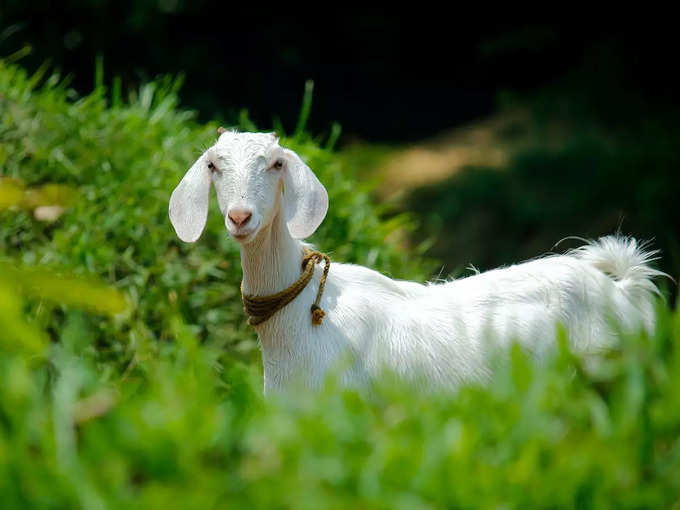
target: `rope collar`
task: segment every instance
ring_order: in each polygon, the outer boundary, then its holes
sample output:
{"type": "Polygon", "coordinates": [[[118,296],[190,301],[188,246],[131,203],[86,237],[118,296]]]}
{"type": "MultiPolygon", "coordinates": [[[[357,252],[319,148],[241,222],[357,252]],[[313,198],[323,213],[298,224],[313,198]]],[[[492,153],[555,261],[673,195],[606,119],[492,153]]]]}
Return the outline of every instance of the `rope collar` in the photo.
{"type": "Polygon", "coordinates": [[[315,300],[310,309],[313,325],[320,325],[325,315],[319,305],[325,285],[330,265],[330,258],[325,254],[305,248],[305,252],[302,262],[302,271],[300,276],[292,285],[277,293],[266,296],[259,296],[247,295],[243,293],[243,281],[241,285],[242,298],[245,312],[248,316],[248,325],[255,326],[261,324],[267,320],[298,296],[310,281],[314,273],[315,265],[324,261],[325,265],[315,300]]]}

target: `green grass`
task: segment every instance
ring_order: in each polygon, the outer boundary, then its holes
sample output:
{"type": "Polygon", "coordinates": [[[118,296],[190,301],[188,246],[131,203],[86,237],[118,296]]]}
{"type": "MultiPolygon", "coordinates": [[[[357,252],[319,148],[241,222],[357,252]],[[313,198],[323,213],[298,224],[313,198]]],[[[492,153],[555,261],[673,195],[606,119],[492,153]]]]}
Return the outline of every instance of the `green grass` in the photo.
{"type": "MultiPolygon", "coordinates": [[[[217,125],[197,125],[192,114],[177,109],[176,82],[163,80],[147,85],[123,102],[118,88],[110,98],[102,83],[91,95],[77,99],[56,77],[30,77],[18,66],[0,63],[0,168],[5,178],[0,185],[0,452],[0,494],[3,508],[347,508],[523,508],[546,507],[603,508],[674,508],[680,503],[680,315],[660,306],[660,329],[655,337],[629,337],[595,369],[588,370],[562,346],[539,366],[517,347],[504,357],[488,385],[462,387],[459,392],[423,395],[387,376],[369,397],[338,389],[331,380],[322,394],[298,393],[263,401],[262,376],[253,332],[246,327],[238,292],[240,273],[237,248],[227,239],[219,215],[213,210],[204,236],[195,246],[178,242],[166,216],[169,194],[202,147],[214,141],[217,125]],[[34,219],[36,206],[62,204],[66,212],[52,224],[34,219]]],[[[304,133],[304,126],[283,141],[301,153],[330,190],[331,213],[313,240],[337,260],[364,263],[401,278],[422,278],[431,268],[390,241],[411,224],[405,216],[386,222],[370,199],[370,187],[357,187],[353,172],[332,151],[304,133]]]]}

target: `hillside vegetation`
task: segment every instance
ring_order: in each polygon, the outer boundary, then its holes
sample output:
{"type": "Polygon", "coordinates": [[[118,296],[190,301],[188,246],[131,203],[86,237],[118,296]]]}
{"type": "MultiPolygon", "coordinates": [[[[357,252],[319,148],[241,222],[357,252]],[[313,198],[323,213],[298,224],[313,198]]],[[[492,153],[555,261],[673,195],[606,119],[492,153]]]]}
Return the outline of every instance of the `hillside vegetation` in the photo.
{"type": "MultiPolygon", "coordinates": [[[[42,71],[31,77],[16,65],[0,62],[0,475],[2,508],[274,508],[486,508],[490,507],[671,508],[680,506],[680,317],[660,303],[660,327],[657,336],[628,338],[595,369],[587,370],[561,343],[552,357],[538,367],[520,348],[512,348],[487,386],[462,387],[457,393],[423,395],[387,377],[369,397],[336,388],[332,381],[319,396],[301,392],[264,402],[256,338],[245,322],[238,290],[241,275],[237,247],[225,236],[221,216],[213,209],[201,241],[189,246],[177,240],[167,218],[168,195],[202,148],[215,140],[217,124],[199,125],[191,113],[177,109],[177,81],[165,79],[148,84],[124,99],[114,81],[109,91],[102,81],[88,97],[76,98],[63,81],[42,71]]],[[[304,157],[330,191],[330,215],[312,240],[337,260],[359,262],[400,278],[424,278],[432,267],[397,244],[401,232],[413,226],[405,215],[382,221],[381,210],[371,202],[369,185],[357,186],[354,171],[332,152],[331,143],[304,134],[309,96],[298,128],[282,141],[304,157]]],[[[240,129],[254,129],[244,113],[240,129]]]]}

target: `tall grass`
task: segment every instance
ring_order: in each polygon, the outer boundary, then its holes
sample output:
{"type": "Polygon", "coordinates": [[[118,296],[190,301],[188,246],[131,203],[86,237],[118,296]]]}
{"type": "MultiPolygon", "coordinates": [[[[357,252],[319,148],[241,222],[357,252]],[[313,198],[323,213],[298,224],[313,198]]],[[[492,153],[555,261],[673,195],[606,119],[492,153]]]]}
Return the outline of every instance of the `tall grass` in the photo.
{"type": "MultiPolygon", "coordinates": [[[[169,193],[202,148],[214,139],[217,125],[200,125],[177,107],[177,81],[163,80],[148,84],[123,101],[118,87],[110,98],[102,79],[93,94],[77,99],[57,76],[30,76],[17,66],[0,63],[0,251],[0,493],[3,508],[259,508],[280,507],[295,508],[513,508],[544,507],[615,508],[672,507],[680,503],[680,316],[661,306],[659,334],[622,339],[622,346],[590,371],[561,344],[547,361],[538,366],[520,348],[512,348],[487,385],[462,387],[457,393],[423,394],[387,377],[369,397],[337,388],[332,381],[320,395],[300,392],[264,401],[255,338],[245,325],[238,292],[240,270],[236,247],[226,239],[220,217],[214,210],[202,240],[193,246],[177,241],[166,216],[169,193]],[[53,222],[38,221],[35,207],[60,204],[65,212],[53,222]],[[60,186],[61,193],[44,193],[47,184],[60,186]]],[[[384,223],[366,188],[357,188],[352,171],[303,131],[285,140],[305,157],[329,189],[332,211],[314,240],[337,260],[362,262],[400,277],[422,277],[429,269],[390,240],[409,223],[403,218],[384,223]]]]}

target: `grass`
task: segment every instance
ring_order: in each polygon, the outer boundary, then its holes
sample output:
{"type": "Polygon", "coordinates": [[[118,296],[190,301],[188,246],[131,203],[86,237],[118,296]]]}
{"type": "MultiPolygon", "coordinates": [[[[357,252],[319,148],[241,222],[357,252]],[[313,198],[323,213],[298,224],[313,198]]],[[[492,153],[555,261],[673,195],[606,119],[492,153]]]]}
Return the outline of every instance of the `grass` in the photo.
{"type": "MultiPolygon", "coordinates": [[[[680,314],[660,305],[658,334],[628,338],[594,370],[587,370],[561,343],[550,358],[538,366],[517,346],[504,358],[487,386],[465,386],[456,393],[423,395],[386,376],[370,398],[337,388],[332,379],[320,395],[301,392],[263,401],[260,363],[253,333],[246,327],[238,292],[240,273],[237,248],[227,240],[215,209],[200,243],[186,246],[177,240],[167,218],[168,195],[201,149],[215,138],[216,124],[201,125],[177,106],[177,82],[167,79],[148,84],[123,101],[117,88],[111,98],[101,81],[94,93],[78,99],[57,76],[29,76],[18,66],[0,62],[0,329],[0,492],[3,508],[273,508],[422,508],[557,507],[592,508],[671,508],[680,506],[680,314]],[[36,209],[57,204],[64,212],[51,222],[36,219],[36,209]]],[[[283,141],[300,152],[330,190],[331,213],[313,240],[338,260],[364,263],[401,278],[423,278],[431,268],[392,241],[412,223],[404,215],[386,222],[370,198],[371,186],[357,187],[354,172],[323,143],[308,135],[301,127],[283,141]]]]}

